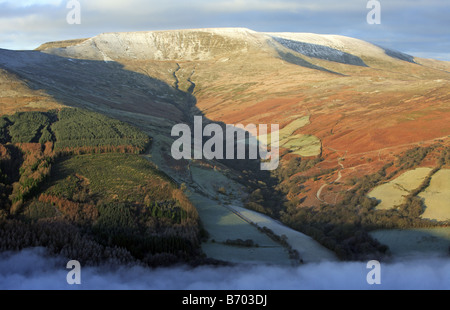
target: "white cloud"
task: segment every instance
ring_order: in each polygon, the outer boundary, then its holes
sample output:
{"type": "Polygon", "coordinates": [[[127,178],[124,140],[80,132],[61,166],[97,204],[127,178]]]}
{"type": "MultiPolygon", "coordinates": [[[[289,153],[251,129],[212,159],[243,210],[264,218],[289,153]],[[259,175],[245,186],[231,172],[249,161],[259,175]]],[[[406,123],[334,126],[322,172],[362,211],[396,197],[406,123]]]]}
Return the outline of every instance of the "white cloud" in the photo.
{"type": "Polygon", "coordinates": [[[305,5],[298,1],[276,1],[254,0],[239,0],[225,1],[219,0],[221,1],[209,1],[203,6],[203,10],[213,12],[220,12],[224,13],[235,12],[262,11],[287,11],[298,12],[298,10],[307,8],[311,5],[305,5]]]}
{"type": "Polygon", "coordinates": [[[49,5],[58,6],[64,1],[62,0],[16,0],[14,1],[0,1],[0,4],[7,3],[15,7],[19,7],[36,6],[49,5]]]}

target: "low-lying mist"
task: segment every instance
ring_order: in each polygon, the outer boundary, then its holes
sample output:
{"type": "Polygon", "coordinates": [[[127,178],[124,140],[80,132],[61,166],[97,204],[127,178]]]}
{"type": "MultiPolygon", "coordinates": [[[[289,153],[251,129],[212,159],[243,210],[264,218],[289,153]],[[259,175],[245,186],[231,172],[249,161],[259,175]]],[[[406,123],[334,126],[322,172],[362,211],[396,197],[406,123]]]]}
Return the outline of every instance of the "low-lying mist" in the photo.
{"type": "Polygon", "coordinates": [[[251,265],[241,265],[229,267],[216,267],[206,266],[194,268],[181,266],[177,267],[150,269],[133,266],[114,267],[110,266],[92,267],[81,267],[81,285],[67,285],[66,276],[70,270],[66,268],[67,260],[47,256],[41,247],[14,252],[0,254],[0,289],[31,289],[58,290],[62,289],[137,290],[326,290],[348,289],[365,290],[381,289],[388,290],[446,290],[450,289],[450,261],[449,257],[415,258],[381,264],[381,284],[368,285],[366,278],[370,271],[364,262],[327,262],[308,264],[297,267],[290,267],[251,265]]]}

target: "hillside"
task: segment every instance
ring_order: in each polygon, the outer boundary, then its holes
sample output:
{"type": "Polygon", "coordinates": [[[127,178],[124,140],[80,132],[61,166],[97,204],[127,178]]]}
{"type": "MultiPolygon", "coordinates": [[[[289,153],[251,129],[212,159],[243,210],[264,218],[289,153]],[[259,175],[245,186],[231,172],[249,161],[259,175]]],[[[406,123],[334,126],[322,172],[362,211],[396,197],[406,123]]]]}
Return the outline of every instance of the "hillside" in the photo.
{"type": "MultiPolygon", "coordinates": [[[[85,108],[137,126],[153,139],[150,160],[171,177],[197,193],[226,202],[215,186],[216,193],[204,189],[192,173],[192,167],[196,165],[213,169],[243,186],[243,194],[233,191],[232,195],[241,197],[246,207],[267,214],[312,237],[344,259],[358,259],[367,254],[385,255],[388,250],[367,233],[379,229],[443,226],[448,225],[449,215],[439,207],[445,194],[430,198],[432,188],[444,188],[450,181],[441,178],[444,172],[429,176],[430,183],[413,189],[407,199],[392,208],[377,208],[383,197],[370,198],[370,191],[416,168],[427,167],[435,172],[449,168],[448,154],[450,131],[450,63],[419,58],[349,37],[303,33],[263,33],[241,28],[226,28],[120,33],[106,33],[87,39],[42,45],[38,51],[14,51],[0,50],[0,67],[8,78],[2,85],[19,85],[31,94],[38,94],[48,99],[48,107],[42,103],[42,109],[51,109],[52,100],[62,106],[85,108]],[[257,163],[250,161],[175,161],[170,155],[172,126],[179,123],[192,124],[194,115],[204,115],[205,121],[223,124],[280,124],[281,166],[271,174],[259,171],[257,163]]],[[[1,93],[0,106],[8,107],[3,114],[32,108],[24,105],[25,99],[15,101],[1,93]]]]}
{"type": "Polygon", "coordinates": [[[5,251],[38,246],[45,247],[53,254],[75,257],[86,264],[99,264],[109,261],[120,263],[138,262],[152,266],[182,262],[201,262],[204,257],[199,246],[201,229],[196,209],[175,183],[140,154],[147,150],[150,143],[149,137],[136,128],[122,122],[95,113],[77,109],[64,108],[45,112],[20,112],[0,118],[0,241],[0,250],[5,251]]]}

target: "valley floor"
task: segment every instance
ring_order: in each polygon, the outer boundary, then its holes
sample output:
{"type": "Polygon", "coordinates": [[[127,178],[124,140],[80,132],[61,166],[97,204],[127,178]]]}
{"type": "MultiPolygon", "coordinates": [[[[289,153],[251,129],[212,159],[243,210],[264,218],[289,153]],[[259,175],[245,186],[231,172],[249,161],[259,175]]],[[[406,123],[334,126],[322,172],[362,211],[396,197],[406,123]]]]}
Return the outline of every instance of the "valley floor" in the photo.
{"type": "Polygon", "coordinates": [[[310,237],[300,232],[294,230],[286,226],[278,221],[260,213],[237,206],[232,205],[228,207],[241,217],[250,222],[260,227],[266,227],[279,236],[286,236],[286,241],[291,245],[293,249],[298,251],[304,263],[326,261],[333,261],[337,260],[336,254],[322,246],[310,237]]]}

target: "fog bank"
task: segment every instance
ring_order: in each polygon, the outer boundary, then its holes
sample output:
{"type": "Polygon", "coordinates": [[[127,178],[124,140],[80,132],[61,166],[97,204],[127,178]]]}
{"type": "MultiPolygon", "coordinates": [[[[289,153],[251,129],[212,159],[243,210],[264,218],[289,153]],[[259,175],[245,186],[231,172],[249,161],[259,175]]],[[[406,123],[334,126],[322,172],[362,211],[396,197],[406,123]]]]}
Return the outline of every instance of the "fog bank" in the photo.
{"type": "Polygon", "coordinates": [[[227,267],[200,267],[196,268],[180,267],[151,269],[127,266],[116,268],[110,266],[96,267],[81,267],[81,285],[67,285],[66,276],[70,270],[65,268],[68,260],[46,256],[44,249],[36,248],[13,253],[9,252],[0,255],[0,289],[41,289],[48,290],[59,289],[143,290],[302,290],[345,289],[372,290],[376,289],[393,290],[397,289],[408,290],[422,289],[427,290],[450,290],[450,259],[443,257],[436,257],[424,259],[410,259],[406,261],[381,264],[381,285],[368,285],[366,278],[371,269],[366,268],[366,263],[356,262],[327,262],[304,265],[297,267],[262,266],[246,265],[227,267]]]}

